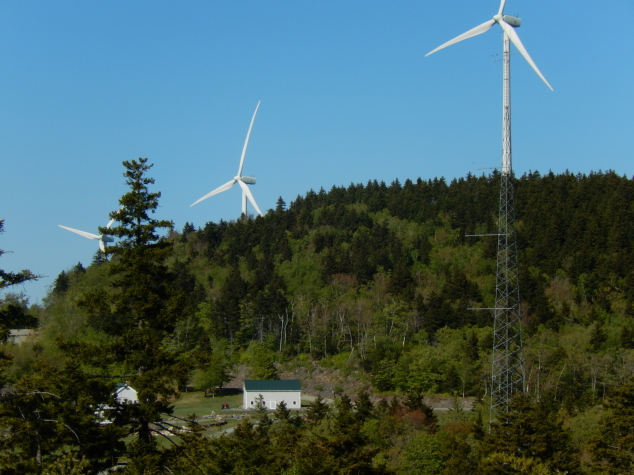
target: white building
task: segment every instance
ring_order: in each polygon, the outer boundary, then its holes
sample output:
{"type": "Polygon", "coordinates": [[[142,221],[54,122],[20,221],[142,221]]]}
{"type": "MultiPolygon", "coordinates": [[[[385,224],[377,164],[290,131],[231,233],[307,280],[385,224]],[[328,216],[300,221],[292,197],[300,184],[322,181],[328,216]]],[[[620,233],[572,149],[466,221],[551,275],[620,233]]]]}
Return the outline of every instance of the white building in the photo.
{"type": "Polygon", "coordinates": [[[34,329],[15,329],[10,331],[7,342],[17,345],[20,345],[36,332],[34,329]]]}
{"type": "Polygon", "coordinates": [[[256,409],[256,400],[261,397],[266,408],[270,410],[275,410],[280,402],[284,401],[288,409],[301,409],[301,388],[299,380],[245,380],[243,384],[243,409],[256,409]]]}
{"type": "MultiPolygon", "coordinates": [[[[132,404],[137,404],[138,400],[137,391],[130,387],[128,382],[124,383],[117,383],[114,395],[119,404],[123,404],[127,403],[132,404]]],[[[102,405],[99,410],[95,411],[99,424],[104,425],[110,424],[113,422],[107,418],[103,413],[107,410],[114,409],[108,405],[102,405]]]]}
{"type": "Polygon", "coordinates": [[[119,403],[138,403],[137,391],[130,387],[128,382],[124,383],[118,383],[116,386],[115,397],[119,403]]]}

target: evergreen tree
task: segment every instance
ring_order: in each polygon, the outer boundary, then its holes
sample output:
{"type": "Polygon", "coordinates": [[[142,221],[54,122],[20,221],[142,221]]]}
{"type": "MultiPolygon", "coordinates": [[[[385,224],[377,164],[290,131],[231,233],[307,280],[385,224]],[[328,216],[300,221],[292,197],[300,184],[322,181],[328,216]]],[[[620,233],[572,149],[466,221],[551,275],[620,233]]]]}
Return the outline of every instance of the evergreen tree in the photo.
{"type": "Polygon", "coordinates": [[[403,258],[394,265],[388,283],[388,292],[395,296],[413,297],[410,288],[412,281],[409,269],[407,263],[403,258]]]}
{"type": "Polygon", "coordinates": [[[92,260],[91,265],[100,265],[106,262],[107,262],[107,257],[105,253],[99,249],[98,249],[93,256],[92,260]]]}
{"type": "Polygon", "coordinates": [[[213,308],[213,317],[216,322],[216,327],[223,333],[216,335],[211,335],[217,339],[227,338],[230,342],[233,342],[240,327],[240,317],[241,311],[240,306],[241,300],[247,295],[247,287],[246,283],[242,278],[240,271],[238,267],[232,266],[229,275],[226,280],[221,289],[219,298],[217,299],[213,308]]]}
{"type": "Polygon", "coordinates": [[[356,413],[357,418],[361,421],[365,421],[369,419],[373,416],[374,408],[372,402],[370,398],[370,394],[365,390],[361,390],[357,395],[354,402],[354,406],[356,413]]]}
{"type": "MultiPolygon", "coordinates": [[[[0,300],[0,345],[6,343],[10,334],[10,329],[23,328],[27,328],[35,326],[37,322],[33,317],[27,314],[25,307],[15,304],[11,302],[7,303],[0,300]]],[[[11,272],[0,269],[0,290],[6,289],[11,286],[23,283],[32,280],[37,280],[38,276],[27,270],[23,270],[19,272],[11,272]]],[[[0,390],[4,385],[4,378],[3,369],[10,364],[12,357],[0,347],[0,390]]],[[[4,220],[0,220],[0,236],[4,231],[4,220]]],[[[0,257],[6,252],[0,249],[0,257]]]]}
{"type": "Polygon", "coordinates": [[[311,424],[315,424],[324,419],[329,413],[330,409],[327,403],[326,404],[321,396],[317,396],[313,402],[310,405],[306,414],[307,419],[311,424]]]}
{"type": "Polygon", "coordinates": [[[603,418],[601,422],[601,436],[593,439],[590,444],[593,460],[593,468],[594,472],[608,475],[630,473],[634,472],[634,378],[630,378],[627,382],[615,389],[606,401],[605,407],[610,410],[603,418]]]}
{"type": "Polygon", "coordinates": [[[86,269],[85,268],[81,262],[79,262],[71,269],[71,273],[74,274],[78,275],[82,275],[86,273],[86,269]]]}
{"type": "Polygon", "coordinates": [[[181,234],[181,241],[183,242],[187,242],[190,234],[194,233],[196,230],[195,225],[194,227],[193,223],[186,222],[184,226],[183,227],[181,234]]]}
{"type": "Polygon", "coordinates": [[[92,473],[115,465],[118,457],[123,453],[125,445],[121,440],[128,432],[118,424],[99,425],[94,409],[109,403],[113,408],[112,387],[94,378],[88,378],[80,369],[78,363],[68,359],[60,369],[43,360],[37,362],[31,375],[22,378],[13,386],[4,390],[0,396],[0,429],[4,435],[0,439],[0,472],[10,474],[39,473],[56,465],[67,450],[79,459],[84,458],[92,473]]]}
{"type": "MultiPolygon", "coordinates": [[[[38,276],[34,274],[28,270],[23,270],[19,272],[15,272],[5,271],[0,268],[0,290],[8,287],[32,280],[37,280],[38,276]]],[[[0,234],[4,232],[4,221],[3,218],[0,222],[0,234]]],[[[0,250],[0,257],[7,251],[0,250]]]]}
{"type": "Polygon", "coordinates": [[[61,271],[59,275],[56,278],[53,284],[53,293],[58,295],[63,293],[67,291],[70,287],[70,280],[67,273],[65,271],[61,271]]]}
{"type": "Polygon", "coordinates": [[[605,331],[602,326],[599,322],[595,322],[591,330],[590,336],[589,343],[591,350],[595,352],[599,350],[603,343],[607,340],[607,336],[605,331]]]}
{"type": "Polygon", "coordinates": [[[132,448],[139,455],[154,447],[151,424],[172,411],[171,401],[174,395],[174,382],[178,374],[178,355],[161,343],[174,332],[178,319],[188,311],[186,295],[174,283],[176,276],[172,274],[164,263],[172,252],[172,245],[161,238],[160,229],[172,229],[169,221],[153,219],[150,215],[156,211],[161,193],[149,191],[149,186],[155,181],[146,174],[151,167],[146,158],[124,162],[126,183],[131,190],[120,198],[121,208],[109,215],[120,224],[110,229],[109,233],[120,238],[115,245],[107,247],[107,253],[115,256],[109,269],[112,278],[112,289],[105,294],[101,291],[86,293],[80,303],[90,316],[99,315],[104,311],[110,312],[110,318],[118,323],[105,328],[112,339],[103,350],[111,355],[120,371],[135,375],[130,377],[131,384],[138,392],[139,404],[129,407],[129,418],[133,431],[138,434],[138,440],[132,448]],[[107,303],[107,310],[100,306],[99,302],[107,303]]]}
{"type": "Polygon", "coordinates": [[[479,340],[475,332],[471,331],[467,339],[466,344],[466,353],[468,358],[471,362],[475,362],[479,360],[479,350],[478,346],[479,344],[479,340]]]}
{"type": "Polygon", "coordinates": [[[622,348],[627,349],[634,349],[634,329],[629,326],[623,326],[620,332],[619,336],[622,348]]]}
{"type": "Polygon", "coordinates": [[[496,454],[504,454],[508,456],[524,458],[545,464],[551,472],[574,474],[581,473],[579,460],[569,432],[562,427],[562,423],[557,421],[555,409],[548,401],[533,403],[528,396],[520,394],[512,401],[508,412],[499,414],[498,420],[491,425],[491,432],[482,440],[481,451],[483,458],[481,469],[488,473],[513,473],[504,471],[488,472],[487,458],[496,454]]]}

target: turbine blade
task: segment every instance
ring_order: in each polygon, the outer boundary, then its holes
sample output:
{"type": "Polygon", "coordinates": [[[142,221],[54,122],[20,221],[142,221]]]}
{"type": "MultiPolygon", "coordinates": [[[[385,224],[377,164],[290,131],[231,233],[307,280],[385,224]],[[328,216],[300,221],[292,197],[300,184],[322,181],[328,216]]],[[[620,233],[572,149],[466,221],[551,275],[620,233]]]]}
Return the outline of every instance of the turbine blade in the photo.
{"type": "Polygon", "coordinates": [[[60,227],[80,235],[89,239],[101,239],[101,236],[86,232],[67,227],[66,226],[58,225],[60,227]]]}
{"type": "Polygon", "coordinates": [[[195,202],[191,205],[189,206],[191,207],[208,198],[214,195],[227,190],[229,189],[235,184],[236,180],[234,179],[229,182],[228,182],[209,193],[204,196],[195,202]]]}
{"type": "Polygon", "coordinates": [[[103,240],[100,239],[99,241],[99,245],[101,252],[105,253],[105,245],[103,241],[103,240]]]}
{"type": "Polygon", "coordinates": [[[241,156],[239,168],[237,176],[242,176],[242,171],[244,160],[246,153],[251,132],[256,115],[261,101],[259,101],[257,105],[250,124],[246,138],[243,148],[242,154],[241,156]]]}
{"type": "Polygon", "coordinates": [[[255,201],[253,196],[251,192],[246,184],[240,180],[238,180],[238,183],[241,187],[251,203],[261,217],[263,215],[255,201]]]}
{"type": "MultiPolygon", "coordinates": [[[[117,220],[115,219],[114,218],[110,220],[106,226],[107,230],[108,229],[112,226],[111,225],[117,220]]],[[[123,206],[122,206],[116,211],[121,211],[119,210],[123,209],[123,206]]]]}
{"type": "Polygon", "coordinates": [[[500,18],[499,23],[502,28],[511,41],[529,64],[537,74],[549,88],[552,92],[553,89],[538,68],[531,58],[521,41],[514,28],[500,18]]]}
{"type": "Polygon", "coordinates": [[[500,6],[499,8],[498,15],[503,15],[504,8],[505,6],[506,0],[501,0],[500,6]]]}
{"type": "Polygon", "coordinates": [[[486,32],[492,27],[495,22],[496,21],[492,19],[480,25],[447,42],[438,47],[425,55],[426,57],[444,48],[466,39],[473,37],[486,32]]]}

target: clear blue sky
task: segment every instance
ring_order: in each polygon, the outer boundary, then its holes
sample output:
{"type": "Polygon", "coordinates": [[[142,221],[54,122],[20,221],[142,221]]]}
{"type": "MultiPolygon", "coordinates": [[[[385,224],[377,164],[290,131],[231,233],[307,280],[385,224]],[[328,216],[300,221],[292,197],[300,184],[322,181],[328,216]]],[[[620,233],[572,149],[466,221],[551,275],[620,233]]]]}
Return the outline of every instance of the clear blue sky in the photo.
{"type": "MultiPolygon", "coordinates": [[[[208,221],[237,219],[241,207],[238,187],[190,208],[189,204],[234,177],[249,121],[259,99],[262,103],[252,134],[243,172],[259,179],[252,192],[263,211],[274,207],[279,195],[288,202],[310,190],[366,181],[463,176],[476,169],[499,166],[501,159],[501,62],[491,62],[501,55],[501,33],[497,24],[487,33],[423,58],[428,51],[497,14],[498,0],[416,1],[247,1],[135,2],[113,1],[2,2],[0,9],[0,103],[1,217],[6,231],[0,238],[0,249],[14,251],[1,257],[0,268],[7,270],[29,269],[47,277],[12,290],[26,292],[36,302],[59,273],[79,262],[89,264],[98,244],[59,228],[58,224],[93,232],[107,222],[125,188],[121,161],[147,156],[155,165],[151,173],[162,196],[158,217],[173,220],[179,230],[187,220],[201,227],[208,221]]],[[[601,2],[508,0],[505,13],[522,17],[520,38],[555,91],[551,92],[518,54],[512,60],[513,148],[514,170],[519,176],[527,170],[588,172],[608,168],[631,177],[634,173],[632,150],[634,131],[634,32],[634,5],[631,0],[601,2]]]]}

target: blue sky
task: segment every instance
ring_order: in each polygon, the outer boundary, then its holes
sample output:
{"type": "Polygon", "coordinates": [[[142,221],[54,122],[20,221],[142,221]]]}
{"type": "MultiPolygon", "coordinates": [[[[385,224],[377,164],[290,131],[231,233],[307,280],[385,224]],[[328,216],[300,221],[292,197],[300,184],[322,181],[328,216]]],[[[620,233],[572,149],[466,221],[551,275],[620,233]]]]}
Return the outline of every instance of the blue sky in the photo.
{"type": "MultiPolygon", "coordinates": [[[[125,190],[122,161],[147,156],[155,165],[151,172],[162,195],[158,217],[173,220],[178,230],[188,221],[202,227],[207,221],[236,219],[241,210],[238,186],[190,208],[189,204],[234,177],[251,115],[259,99],[262,103],[253,130],[243,173],[259,179],[251,189],[262,211],[274,207],[279,195],[288,202],[310,190],[367,181],[443,177],[451,179],[501,164],[501,62],[500,27],[424,58],[425,53],[497,14],[497,0],[417,1],[384,2],[370,1],[245,1],[137,2],[107,1],[3,2],[0,6],[0,158],[2,166],[0,217],[5,219],[5,232],[0,238],[0,248],[12,252],[1,257],[0,268],[7,270],[29,269],[47,277],[12,290],[25,292],[36,302],[58,274],[79,262],[89,264],[98,244],[63,230],[59,224],[91,232],[104,225],[125,190]]],[[[603,2],[508,0],[505,13],[522,17],[519,37],[555,91],[551,92],[518,54],[512,57],[513,155],[516,175],[528,170],[588,172],[608,168],[631,177],[634,173],[632,154],[634,119],[633,2],[614,0],[608,13],[603,2]]]]}

